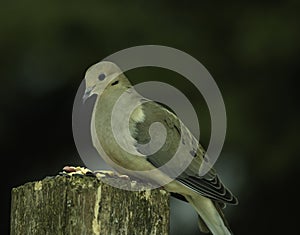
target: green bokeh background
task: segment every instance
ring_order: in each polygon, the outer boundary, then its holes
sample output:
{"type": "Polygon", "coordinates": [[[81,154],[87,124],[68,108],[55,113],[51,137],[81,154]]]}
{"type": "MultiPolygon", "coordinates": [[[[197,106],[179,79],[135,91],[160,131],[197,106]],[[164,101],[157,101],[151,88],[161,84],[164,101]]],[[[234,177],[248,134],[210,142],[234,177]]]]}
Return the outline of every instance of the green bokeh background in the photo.
{"type": "MultiPolygon", "coordinates": [[[[299,162],[297,150],[299,125],[298,84],[300,46],[299,13],[300,1],[253,1],[249,2],[229,1],[210,4],[193,1],[188,2],[178,1],[58,1],[16,0],[12,1],[1,1],[0,14],[0,69],[1,73],[0,102],[2,108],[0,116],[0,138],[1,144],[3,201],[1,231],[9,233],[10,191],[12,187],[56,173],[65,165],[82,165],[73,140],[71,123],[73,99],[88,67],[116,51],[137,45],[154,44],[169,46],[185,51],[200,61],[209,70],[222,92],[227,111],[228,125],[226,142],[216,167],[225,182],[240,199],[239,206],[226,208],[225,212],[235,234],[295,234],[297,230],[299,204],[296,184],[299,162]]],[[[188,83],[177,82],[176,73],[150,68],[128,72],[128,76],[135,83],[148,80],[168,81],[182,90],[195,106],[199,115],[202,142],[207,145],[210,135],[209,113],[201,95],[188,83]]],[[[198,234],[195,214],[188,205],[173,199],[172,204],[171,234],[198,234]]]]}

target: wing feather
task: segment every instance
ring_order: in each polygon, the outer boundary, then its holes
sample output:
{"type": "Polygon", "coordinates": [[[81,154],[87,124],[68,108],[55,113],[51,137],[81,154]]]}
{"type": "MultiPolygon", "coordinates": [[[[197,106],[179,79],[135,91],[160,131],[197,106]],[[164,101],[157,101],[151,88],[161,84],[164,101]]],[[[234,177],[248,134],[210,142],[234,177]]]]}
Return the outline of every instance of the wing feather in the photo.
{"type": "MultiPolygon", "coordinates": [[[[137,143],[144,144],[151,141],[150,136],[148,132],[151,124],[154,122],[160,122],[165,126],[167,133],[166,141],[162,148],[157,152],[147,157],[147,160],[156,167],[160,167],[167,163],[174,155],[181,141],[191,146],[190,153],[193,157],[191,164],[175,179],[192,190],[202,195],[221,203],[237,204],[237,199],[224,185],[219,178],[216,172],[213,168],[204,176],[199,176],[199,170],[201,165],[204,160],[203,158],[205,152],[203,148],[200,144],[196,144],[196,149],[194,149],[195,144],[190,144],[193,142],[197,142],[185,125],[183,125],[179,119],[173,113],[162,106],[152,101],[150,101],[142,104],[142,109],[145,115],[145,119],[141,122],[135,124],[135,130],[132,134],[137,141],[137,143]],[[182,139],[181,138],[181,133],[185,133],[182,139]],[[186,128],[183,130],[180,128],[186,128]]],[[[164,172],[170,176],[172,175],[172,167],[168,167],[164,172]]]]}

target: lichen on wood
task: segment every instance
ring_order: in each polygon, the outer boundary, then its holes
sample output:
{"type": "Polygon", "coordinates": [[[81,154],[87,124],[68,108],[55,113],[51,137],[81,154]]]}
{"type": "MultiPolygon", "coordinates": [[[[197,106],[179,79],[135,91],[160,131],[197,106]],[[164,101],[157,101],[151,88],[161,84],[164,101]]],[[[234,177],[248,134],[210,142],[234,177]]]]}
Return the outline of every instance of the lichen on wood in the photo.
{"type": "Polygon", "coordinates": [[[71,177],[60,176],[46,178],[40,181],[27,183],[12,190],[11,219],[11,235],[24,234],[77,234],[83,234],[92,235],[101,234],[105,235],[108,234],[141,235],[168,234],[169,230],[169,194],[165,191],[161,189],[150,190],[145,188],[142,184],[133,184],[129,179],[113,178],[106,178],[105,181],[114,181],[113,185],[119,184],[120,188],[114,187],[94,177],[84,176],[73,176],[71,177]],[[133,189],[140,189],[140,191],[131,191],[119,189],[125,184],[133,189]]]}

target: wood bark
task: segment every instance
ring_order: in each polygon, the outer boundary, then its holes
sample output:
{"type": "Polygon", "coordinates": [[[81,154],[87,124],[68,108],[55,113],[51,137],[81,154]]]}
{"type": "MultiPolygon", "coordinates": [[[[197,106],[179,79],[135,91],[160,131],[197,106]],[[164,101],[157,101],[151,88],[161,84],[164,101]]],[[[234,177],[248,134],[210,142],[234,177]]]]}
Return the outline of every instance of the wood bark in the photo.
{"type": "Polygon", "coordinates": [[[142,185],[126,179],[106,177],[106,182],[113,181],[121,187],[119,188],[114,187],[94,177],[84,176],[58,176],[46,178],[40,181],[27,183],[12,190],[11,219],[11,235],[47,234],[51,235],[56,234],[88,234],[101,234],[105,235],[116,234],[140,235],[169,234],[169,194],[165,191],[161,189],[148,190],[142,185]],[[131,191],[119,189],[125,186],[141,191],[131,191]]]}

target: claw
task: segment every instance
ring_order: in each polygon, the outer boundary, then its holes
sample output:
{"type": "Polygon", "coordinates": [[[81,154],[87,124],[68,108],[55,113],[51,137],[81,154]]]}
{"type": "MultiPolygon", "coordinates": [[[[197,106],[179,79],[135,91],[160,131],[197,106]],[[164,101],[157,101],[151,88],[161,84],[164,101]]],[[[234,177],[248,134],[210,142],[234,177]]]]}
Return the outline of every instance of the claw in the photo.
{"type": "Polygon", "coordinates": [[[110,177],[117,177],[128,180],[130,179],[129,176],[125,175],[118,174],[118,173],[113,171],[107,170],[98,170],[93,172],[96,174],[97,176],[97,174],[101,177],[109,176],[110,177]]]}
{"type": "Polygon", "coordinates": [[[122,175],[117,173],[113,171],[107,170],[103,170],[91,171],[90,169],[82,167],[76,166],[78,167],[70,166],[67,166],[63,167],[63,172],[59,173],[62,175],[68,176],[77,175],[96,176],[98,179],[106,177],[118,177],[126,180],[130,180],[130,177],[126,175],[122,175]]]}
{"type": "Polygon", "coordinates": [[[75,175],[73,174],[80,175],[88,175],[92,174],[92,171],[87,168],[76,166],[78,167],[70,166],[65,166],[63,169],[63,173],[65,173],[69,175],[75,175]]]}
{"type": "Polygon", "coordinates": [[[112,171],[108,170],[98,170],[93,172],[96,174],[99,174],[105,176],[113,177],[116,176],[116,173],[112,171]]]}
{"type": "Polygon", "coordinates": [[[130,180],[130,177],[127,175],[118,175],[118,177],[119,177],[126,180],[130,180]]]}

